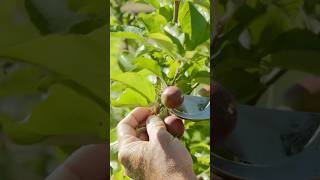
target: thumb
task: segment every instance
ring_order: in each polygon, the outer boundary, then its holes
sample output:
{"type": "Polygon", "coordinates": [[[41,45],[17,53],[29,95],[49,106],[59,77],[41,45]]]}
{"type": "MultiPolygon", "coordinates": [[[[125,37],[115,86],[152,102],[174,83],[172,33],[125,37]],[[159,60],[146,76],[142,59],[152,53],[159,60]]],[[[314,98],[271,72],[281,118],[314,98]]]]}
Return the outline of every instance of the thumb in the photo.
{"type": "Polygon", "coordinates": [[[146,123],[147,132],[149,137],[149,141],[153,142],[157,142],[164,143],[169,142],[173,137],[168,131],[167,133],[166,127],[162,119],[161,119],[157,116],[156,116],[152,115],[154,116],[149,116],[146,123]]]}

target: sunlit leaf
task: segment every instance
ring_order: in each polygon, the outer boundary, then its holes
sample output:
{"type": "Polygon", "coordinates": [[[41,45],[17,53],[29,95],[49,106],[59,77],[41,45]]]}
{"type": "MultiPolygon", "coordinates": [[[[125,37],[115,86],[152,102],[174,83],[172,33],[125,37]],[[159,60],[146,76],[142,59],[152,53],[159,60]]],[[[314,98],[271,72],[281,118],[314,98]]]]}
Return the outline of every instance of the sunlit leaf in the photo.
{"type": "Polygon", "coordinates": [[[150,81],[149,81],[144,77],[138,74],[139,73],[129,72],[125,72],[127,73],[111,74],[110,79],[124,84],[138,92],[144,97],[148,100],[149,103],[153,102],[155,99],[156,93],[155,95],[155,90],[153,86],[150,81]]]}
{"type": "Polygon", "coordinates": [[[12,139],[18,142],[25,142],[37,140],[43,140],[43,138],[49,138],[52,143],[61,144],[65,143],[72,144],[80,144],[89,140],[99,142],[106,138],[107,118],[108,116],[106,112],[93,101],[81,95],[69,88],[61,85],[55,85],[50,88],[48,99],[35,105],[29,118],[23,122],[13,122],[11,121],[3,124],[5,130],[12,139]],[[77,137],[79,141],[74,141],[68,142],[68,137],[72,139],[77,137]]]}
{"type": "Polygon", "coordinates": [[[209,36],[210,25],[202,15],[197,9],[192,2],[186,1],[182,6],[179,11],[179,21],[181,25],[182,29],[187,36],[186,43],[188,49],[194,49],[195,47],[209,39],[210,34],[209,36]]]}
{"type": "Polygon", "coordinates": [[[280,67],[286,69],[290,69],[308,72],[320,75],[320,63],[319,58],[320,60],[320,52],[314,51],[297,51],[290,50],[292,51],[284,51],[278,52],[273,54],[269,57],[273,66],[280,67]]]}
{"type": "Polygon", "coordinates": [[[150,33],[161,32],[162,32],[164,27],[167,22],[165,18],[162,16],[158,14],[154,13],[150,14],[141,14],[140,16],[142,19],[142,21],[147,28],[150,33]]]}
{"type": "Polygon", "coordinates": [[[143,68],[147,69],[151,71],[156,75],[160,77],[162,77],[161,69],[158,63],[154,60],[147,58],[141,57],[139,57],[135,59],[134,62],[135,65],[141,68],[143,68]]]}
{"type": "Polygon", "coordinates": [[[147,106],[148,104],[148,102],[145,97],[144,97],[136,91],[130,88],[126,88],[123,93],[116,99],[111,99],[111,104],[115,107],[121,107],[125,106],[132,107],[143,106],[147,106]]]}
{"type": "Polygon", "coordinates": [[[176,48],[176,47],[173,43],[169,37],[164,34],[160,33],[152,33],[147,36],[152,40],[155,41],[158,46],[170,52],[175,50],[176,48]]]}
{"type": "Polygon", "coordinates": [[[60,35],[55,35],[47,36],[24,43],[10,48],[0,49],[0,57],[8,58],[14,61],[29,63],[48,70],[62,77],[71,86],[93,98],[99,101],[104,101],[106,98],[106,81],[107,73],[105,69],[106,65],[105,56],[106,49],[102,44],[101,39],[105,38],[104,31],[97,31],[86,36],[72,35],[68,35],[64,36],[60,35]],[[98,41],[96,37],[100,37],[98,41]],[[33,52],[37,49],[37,53],[33,52]]]}
{"type": "Polygon", "coordinates": [[[25,6],[32,21],[42,34],[59,33],[66,33],[68,32],[85,34],[103,26],[107,23],[106,10],[106,2],[102,0],[87,1],[87,0],[76,1],[72,0],[64,1],[47,0],[46,2],[37,0],[25,0],[25,6]]]}

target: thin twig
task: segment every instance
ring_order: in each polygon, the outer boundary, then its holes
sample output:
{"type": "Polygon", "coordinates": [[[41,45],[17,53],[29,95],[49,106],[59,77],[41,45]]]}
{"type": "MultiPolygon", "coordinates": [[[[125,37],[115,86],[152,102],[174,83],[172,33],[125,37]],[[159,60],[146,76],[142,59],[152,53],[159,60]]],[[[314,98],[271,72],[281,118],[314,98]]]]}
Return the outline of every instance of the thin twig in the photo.
{"type": "Polygon", "coordinates": [[[173,18],[174,23],[177,23],[178,21],[179,8],[180,4],[180,0],[175,0],[174,3],[174,20],[173,18]]]}
{"type": "Polygon", "coordinates": [[[175,75],[172,81],[171,85],[172,87],[175,83],[180,73],[180,67],[178,67],[176,71],[175,75]]]}
{"type": "Polygon", "coordinates": [[[193,92],[200,84],[201,83],[195,83],[192,87],[190,91],[187,93],[189,94],[193,92]]]}
{"type": "Polygon", "coordinates": [[[286,69],[281,69],[279,70],[273,74],[269,79],[268,77],[268,81],[267,79],[264,84],[266,87],[267,88],[276,82],[279,78],[283,76],[287,71],[286,69]]]}
{"type": "Polygon", "coordinates": [[[262,95],[268,90],[271,85],[272,85],[281,77],[288,71],[284,69],[282,69],[272,75],[269,79],[264,82],[264,88],[259,91],[255,97],[248,102],[249,105],[255,105],[262,95]]]}
{"type": "Polygon", "coordinates": [[[220,23],[220,16],[218,12],[218,2],[217,0],[213,0],[212,5],[212,14],[211,12],[212,16],[212,27],[213,25],[212,29],[211,38],[211,43],[212,49],[215,47],[217,39],[220,33],[221,26],[220,23]]]}

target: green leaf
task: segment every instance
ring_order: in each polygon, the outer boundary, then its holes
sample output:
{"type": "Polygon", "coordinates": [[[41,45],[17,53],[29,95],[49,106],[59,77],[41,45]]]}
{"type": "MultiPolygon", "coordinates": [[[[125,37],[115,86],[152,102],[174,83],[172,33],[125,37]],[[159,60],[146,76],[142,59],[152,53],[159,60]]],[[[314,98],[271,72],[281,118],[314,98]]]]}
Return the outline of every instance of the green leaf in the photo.
{"type": "MultiPolygon", "coordinates": [[[[267,7],[259,1],[258,1],[255,8],[250,7],[246,4],[241,5],[240,7],[236,9],[229,23],[233,25],[226,26],[224,30],[225,32],[222,36],[218,41],[217,44],[222,44],[222,43],[227,41],[229,42],[233,42],[238,41],[240,35],[245,29],[249,27],[250,23],[254,21],[255,19],[260,18],[260,16],[265,14],[267,7]]],[[[259,39],[259,35],[252,35],[255,36],[253,41],[258,41],[255,39],[259,39]]],[[[260,26],[257,25],[257,29],[254,29],[259,32],[261,31],[261,30],[260,26]]],[[[264,23],[263,21],[258,21],[260,22],[262,27],[264,23]]],[[[219,51],[220,48],[216,48],[215,51],[219,51]]],[[[252,33],[255,34],[257,33],[252,33]]]]}
{"type": "Polygon", "coordinates": [[[135,64],[135,65],[141,68],[143,68],[147,69],[151,71],[156,75],[160,77],[162,77],[161,69],[159,65],[155,60],[143,57],[139,57],[137,58],[132,62],[135,64]]]}
{"type": "Polygon", "coordinates": [[[149,3],[156,8],[159,8],[160,6],[160,2],[157,0],[144,0],[144,2],[149,3]]]}
{"type": "Polygon", "coordinates": [[[116,92],[122,92],[126,87],[127,89],[127,86],[121,83],[115,82],[111,84],[111,93],[116,92]]]}
{"type": "Polygon", "coordinates": [[[15,119],[5,114],[0,114],[0,120],[2,127],[2,132],[13,141],[16,143],[21,144],[32,144],[40,142],[49,137],[33,132],[32,128],[29,127],[22,123],[20,123],[15,119]]]}
{"type": "Polygon", "coordinates": [[[0,97],[19,95],[30,95],[39,93],[38,90],[40,83],[48,74],[47,74],[41,69],[30,66],[25,66],[27,67],[21,67],[18,69],[14,71],[4,75],[3,76],[0,80],[0,97]]]}
{"type": "Polygon", "coordinates": [[[297,14],[300,10],[304,3],[304,0],[277,0],[279,1],[274,1],[274,4],[281,8],[283,10],[289,15],[293,16],[297,14]]]}
{"type": "Polygon", "coordinates": [[[208,151],[210,151],[210,145],[206,144],[201,142],[202,143],[196,143],[191,145],[190,148],[191,149],[199,149],[197,148],[201,149],[204,149],[208,151]]]}
{"type": "Polygon", "coordinates": [[[279,35],[274,41],[271,48],[271,52],[276,52],[286,50],[307,50],[320,51],[320,35],[318,35],[308,30],[302,29],[293,29],[289,31],[287,31],[279,35]]]}
{"type": "Polygon", "coordinates": [[[60,76],[63,81],[78,91],[87,95],[94,99],[99,103],[104,104],[107,96],[106,91],[107,87],[106,82],[107,73],[105,67],[107,67],[105,59],[105,47],[101,40],[106,38],[104,32],[97,31],[86,36],[66,35],[65,36],[59,35],[52,35],[30,41],[10,48],[0,49],[0,57],[8,58],[14,61],[29,63],[48,70],[60,76]],[[38,50],[35,54],[34,50],[38,50]],[[94,40],[98,37],[99,40],[94,40]]]}
{"type": "Polygon", "coordinates": [[[155,83],[155,80],[154,82],[153,77],[156,78],[154,73],[151,71],[147,69],[144,69],[140,70],[136,73],[142,76],[149,81],[153,83],[155,83]]]}
{"type": "Polygon", "coordinates": [[[167,63],[169,64],[168,74],[167,72],[167,77],[170,79],[174,78],[174,77],[176,74],[178,67],[179,69],[180,63],[177,61],[171,60],[167,63]]]}
{"type": "Polygon", "coordinates": [[[180,32],[179,31],[177,26],[172,26],[169,24],[165,26],[164,29],[165,34],[168,36],[177,47],[180,54],[184,54],[185,50],[182,44],[184,43],[184,34],[180,32]]]}
{"type": "Polygon", "coordinates": [[[117,141],[117,129],[116,128],[112,128],[110,131],[110,142],[112,143],[116,141],[117,141]]]}
{"type": "Polygon", "coordinates": [[[320,52],[318,51],[307,51],[287,50],[289,51],[284,51],[278,52],[273,54],[269,57],[271,61],[270,64],[273,66],[280,67],[286,69],[293,70],[297,70],[312,73],[319,75],[320,75],[320,52]]]}
{"type": "Polygon", "coordinates": [[[256,67],[259,65],[259,61],[256,60],[257,52],[253,50],[248,50],[243,47],[240,43],[229,43],[231,44],[226,44],[221,50],[215,57],[214,60],[216,64],[216,70],[218,71],[222,71],[229,70],[233,68],[243,68],[243,69],[251,67],[256,67]]]}
{"type": "Polygon", "coordinates": [[[107,3],[102,0],[96,0],[92,1],[82,0],[77,2],[73,0],[64,1],[48,0],[46,2],[39,0],[25,0],[25,6],[27,10],[32,21],[42,34],[59,33],[65,33],[69,32],[78,33],[88,33],[94,30],[103,26],[107,23],[106,10],[107,3]]]}
{"type": "Polygon", "coordinates": [[[276,7],[272,6],[270,6],[264,14],[260,17],[253,20],[249,27],[250,35],[251,33],[252,44],[256,45],[259,43],[260,48],[261,47],[268,47],[277,36],[288,29],[290,24],[290,18],[280,9],[276,7]]]}
{"type": "MultiPolygon", "coordinates": [[[[111,143],[110,144],[110,159],[113,160],[118,160],[118,143],[119,142],[115,141],[111,143]]],[[[114,171],[114,169],[117,169],[117,167],[112,167],[114,171]]],[[[116,131],[115,132],[116,134],[116,131]]]]}
{"type": "Polygon", "coordinates": [[[207,153],[200,153],[202,154],[197,154],[197,159],[200,164],[206,165],[210,164],[210,155],[207,153]]]}
{"type": "Polygon", "coordinates": [[[260,81],[260,76],[257,74],[253,74],[246,71],[242,68],[239,68],[219,70],[217,67],[216,72],[216,76],[215,80],[220,83],[230,91],[235,97],[238,103],[239,102],[246,103],[256,97],[260,90],[261,91],[264,87],[260,81]]]}
{"type": "Polygon", "coordinates": [[[114,172],[113,177],[112,175],[111,179],[120,180],[130,180],[130,178],[126,176],[125,175],[125,171],[124,167],[120,164],[119,165],[121,166],[118,171],[114,172]]]}
{"type": "Polygon", "coordinates": [[[111,68],[110,69],[110,74],[121,72],[119,73],[123,72],[122,71],[118,63],[118,58],[120,54],[120,52],[121,40],[118,38],[116,38],[112,36],[110,38],[110,67],[113,67],[111,68]]]}
{"type": "Polygon", "coordinates": [[[135,69],[136,68],[132,61],[133,61],[134,57],[135,59],[134,55],[131,54],[126,52],[122,52],[121,55],[118,55],[118,62],[119,66],[123,72],[131,71],[135,69]]]}
{"type": "Polygon", "coordinates": [[[167,52],[171,53],[176,50],[176,47],[169,37],[161,33],[152,33],[148,35],[149,39],[153,40],[157,45],[157,46],[162,48],[166,50],[167,52]]]}
{"type": "Polygon", "coordinates": [[[270,51],[270,56],[266,56],[267,60],[269,59],[270,65],[287,69],[292,69],[316,74],[320,74],[319,66],[320,48],[320,36],[311,32],[307,30],[299,29],[294,29],[281,34],[280,34],[277,39],[273,42],[272,47],[270,51]]]}
{"type": "Polygon", "coordinates": [[[5,47],[11,46],[17,44],[28,41],[35,38],[39,37],[40,35],[37,28],[33,25],[31,21],[29,20],[27,12],[22,8],[20,7],[23,7],[23,2],[25,1],[19,0],[1,0],[0,11],[1,12],[0,19],[1,25],[2,23],[0,30],[0,48],[5,47]],[[18,20],[13,17],[19,17],[18,20]]]}
{"type": "Polygon", "coordinates": [[[140,16],[142,20],[142,21],[150,33],[161,32],[163,32],[163,29],[166,23],[167,23],[166,19],[162,16],[156,13],[151,13],[153,14],[141,14],[140,16]]]}
{"type": "Polygon", "coordinates": [[[112,106],[117,107],[121,107],[125,106],[132,107],[143,106],[147,106],[148,104],[148,102],[145,97],[140,94],[136,91],[130,88],[128,88],[116,99],[111,99],[111,102],[112,106]]]}
{"type": "Polygon", "coordinates": [[[13,122],[11,121],[3,124],[5,130],[12,139],[18,142],[34,143],[35,140],[43,140],[43,138],[50,138],[51,143],[64,143],[77,144],[97,142],[106,140],[107,136],[106,132],[107,126],[107,113],[92,100],[80,95],[72,89],[62,85],[53,85],[49,91],[49,97],[44,101],[39,103],[34,106],[30,117],[24,122],[13,122]],[[72,142],[65,142],[71,137],[72,142]],[[74,141],[75,137],[78,141],[74,141]]]}
{"type": "Polygon", "coordinates": [[[110,28],[110,37],[115,37],[129,39],[134,39],[142,41],[144,41],[143,32],[143,30],[137,27],[133,26],[115,26],[110,28]]]}
{"type": "Polygon", "coordinates": [[[190,50],[192,50],[200,44],[208,40],[210,36],[209,34],[210,30],[210,25],[202,15],[197,9],[192,2],[186,1],[182,6],[179,11],[179,16],[178,18],[183,31],[186,35],[186,47],[190,50]]]}
{"type": "Polygon", "coordinates": [[[103,138],[106,138],[107,119],[108,115],[103,108],[99,107],[95,102],[90,99],[86,97],[81,96],[71,89],[67,87],[60,85],[55,85],[50,88],[49,95],[48,99],[34,106],[32,113],[28,121],[28,126],[33,129],[33,132],[44,135],[69,135],[67,134],[76,135],[85,135],[103,138]]]}
{"type": "Polygon", "coordinates": [[[67,0],[67,4],[69,8],[78,12],[94,14],[100,13],[104,13],[106,12],[107,4],[105,1],[101,0],[67,0]]]}
{"type": "Polygon", "coordinates": [[[92,32],[94,30],[99,28],[103,26],[107,23],[107,17],[105,16],[99,16],[97,17],[93,17],[85,19],[77,23],[73,24],[71,28],[69,29],[69,33],[84,34],[86,34],[92,32]]]}
{"type": "Polygon", "coordinates": [[[111,74],[110,77],[111,80],[119,82],[124,84],[133,89],[139,93],[144,97],[147,99],[148,103],[150,103],[154,102],[156,96],[154,87],[153,86],[150,81],[149,81],[143,76],[137,73],[131,72],[127,72],[125,73],[111,74]]]}
{"type": "Polygon", "coordinates": [[[204,84],[210,84],[210,72],[204,71],[200,71],[196,73],[193,78],[196,80],[194,81],[204,84]]]}
{"type": "Polygon", "coordinates": [[[160,7],[158,11],[160,12],[158,13],[167,19],[165,20],[169,21],[167,22],[172,21],[173,15],[173,9],[168,6],[162,6],[164,7],[160,7]]]}
{"type": "Polygon", "coordinates": [[[137,34],[130,32],[111,32],[110,35],[111,37],[115,37],[127,39],[135,39],[140,41],[144,41],[144,38],[137,34]]]}

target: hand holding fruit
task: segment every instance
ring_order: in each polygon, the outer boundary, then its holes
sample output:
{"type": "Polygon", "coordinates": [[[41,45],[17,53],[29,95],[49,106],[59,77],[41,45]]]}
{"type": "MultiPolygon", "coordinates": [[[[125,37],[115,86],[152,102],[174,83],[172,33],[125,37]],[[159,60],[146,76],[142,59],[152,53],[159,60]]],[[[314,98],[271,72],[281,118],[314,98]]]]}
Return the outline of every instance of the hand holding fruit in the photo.
{"type": "MultiPolygon", "coordinates": [[[[176,108],[180,106],[183,102],[184,99],[182,93],[180,89],[175,86],[170,86],[166,88],[161,95],[161,101],[164,106],[168,108],[176,108]]],[[[175,116],[169,116],[164,119],[164,122],[169,133],[176,137],[180,137],[183,135],[184,131],[184,125],[181,119],[175,116]]]]}
{"type": "Polygon", "coordinates": [[[117,130],[118,134],[119,150],[119,154],[118,154],[120,162],[125,166],[127,175],[134,179],[146,179],[144,180],[153,179],[197,179],[192,169],[192,159],[186,147],[176,138],[169,133],[164,122],[159,117],[152,115],[152,111],[148,108],[136,108],[118,124],[117,130]],[[135,128],[144,126],[145,130],[138,133],[135,128]]]}
{"type": "Polygon", "coordinates": [[[70,155],[64,162],[47,177],[46,176],[45,180],[90,180],[107,179],[106,169],[105,169],[108,163],[106,156],[108,155],[108,151],[107,144],[92,144],[90,145],[85,145],[81,147],[70,155]]]}

